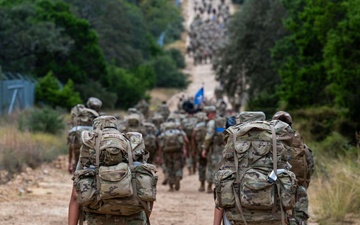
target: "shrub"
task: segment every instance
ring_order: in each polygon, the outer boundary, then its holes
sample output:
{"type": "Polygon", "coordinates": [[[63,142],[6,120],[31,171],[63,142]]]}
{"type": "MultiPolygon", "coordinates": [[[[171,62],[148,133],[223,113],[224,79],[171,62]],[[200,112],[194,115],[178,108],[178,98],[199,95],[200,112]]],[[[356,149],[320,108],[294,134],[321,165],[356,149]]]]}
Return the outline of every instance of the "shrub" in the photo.
{"type": "Polygon", "coordinates": [[[58,79],[54,76],[52,72],[49,72],[44,78],[40,78],[36,86],[36,101],[39,103],[44,103],[45,105],[49,105],[53,107],[61,106],[65,108],[70,109],[75,105],[82,102],[79,94],[74,89],[74,83],[70,80],[62,87],[58,79]]]}
{"type": "Polygon", "coordinates": [[[52,134],[59,134],[65,128],[64,119],[58,111],[46,107],[42,109],[35,108],[24,112],[20,117],[18,126],[21,131],[40,132],[52,134]]]}
{"type": "Polygon", "coordinates": [[[180,50],[179,50],[175,48],[171,48],[165,51],[165,53],[171,57],[175,63],[177,67],[178,68],[183,69],[181,68],[185,68],[185,61],[183,56],[180,50]]]}
{"type": "Polygon", "coordinates": [[[162,55],[164,56],[159,56],[154,59],[153,59],[151,63],[154,68],[157,78],[156,86],[159,87],[164,87],[168,88],[170,87],[179,88],[186,88],[188,84],[186,76],[181,72],[177,69],[176,64],[168,55],[162,55]]]}

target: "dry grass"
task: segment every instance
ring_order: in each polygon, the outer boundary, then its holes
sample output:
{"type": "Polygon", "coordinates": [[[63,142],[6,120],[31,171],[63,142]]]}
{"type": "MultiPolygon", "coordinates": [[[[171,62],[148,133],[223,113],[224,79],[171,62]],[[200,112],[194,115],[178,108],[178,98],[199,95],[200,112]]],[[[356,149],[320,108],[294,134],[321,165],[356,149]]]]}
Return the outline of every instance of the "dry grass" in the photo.
{"type": "Polygon", "coordinates": [[[62,154],[67,154],[66,138],[66,134],[56,136],[48,134],[24,132],[19,131],[16,124],[5,124],[0,127],[0,169],[4,169],[13,174],[14,173],[20,172],[26,167],[30,167],[35,168],[45,162],[50,162],[62,154]]]}
{"type": "Polygon", "coordinates": [[[360,181],[359,164],[351,158],[336,159],[330,159],[324,156],[322,156],[317,159],[318,163],[317,174],[310,185],[309,194],[310,203],[315,214],[316,219],[319,223],[328,225],[333,224],[360,224],[357,222],[360,218],[360,181]]]}

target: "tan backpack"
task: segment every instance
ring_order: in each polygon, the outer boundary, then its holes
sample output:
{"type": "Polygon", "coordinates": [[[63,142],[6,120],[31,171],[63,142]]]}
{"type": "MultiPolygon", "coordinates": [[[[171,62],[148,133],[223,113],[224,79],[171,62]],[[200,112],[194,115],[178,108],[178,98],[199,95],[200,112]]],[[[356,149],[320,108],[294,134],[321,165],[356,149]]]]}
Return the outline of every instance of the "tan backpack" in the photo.
{"type": "Polygon", "coordinates": [[[291,160],[288,160],[292,167],[290,171],[294,172],[297,178],[298,182],[298,184],[304,186],[308,187],[310,182],[311,176],[314,170],[314,163],[312,153],[311,151],[305,143],[303,137],[298,133],[300,132],[295,131],[295,134],[293,139],[292,148],[292,155],[291,160]]]}
{"type": "Polygon", "coordinates": [[[156,200],[156,189],[157,181],[156,168],[154,165],[146,163],[146,153],[141,133],[131,132],[124,134],[120,133],[116,128],[116,118],[109,116],[101,116],[94,120],[94,124],[99,121],[104,120],[109,120],[107,125],[102,126],[101,128],[94,126],[94,131],[82,132],[82,139],[83,143],[81,150],[80,161],[83,169],[75,171],[73,178],[78,202],[85,212],[115,215],[131,215],[143,211],[149,211],[150,207],[148,203],[156,200]]]}
{"type": "Polygon", "coordinates": [[[238,224],[256,223],[269,224],[286,224],[289,216],[286,211],[294,208],[295,202],[295,194],[297,186],[297,181],[294,173],[288,170],[289,168],[288,160],[291,155],[291,148],[294,132],[289,125],[281,121],[275,120],[270,122],[264,121],[252,121],[240,124],[230,127],[226,130],[226,144],[223,154],[223,158],[215,175],[215,187],[216,201],[218,206],[225,209],[226,216],[230,222],[238,224]]]}

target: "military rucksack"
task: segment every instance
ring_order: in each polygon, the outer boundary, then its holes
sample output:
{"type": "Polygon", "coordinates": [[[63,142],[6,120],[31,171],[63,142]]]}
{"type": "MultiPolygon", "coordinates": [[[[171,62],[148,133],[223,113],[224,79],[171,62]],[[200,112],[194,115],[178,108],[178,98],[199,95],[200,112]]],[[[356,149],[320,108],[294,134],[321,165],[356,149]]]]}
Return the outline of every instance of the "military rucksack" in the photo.
{"type": "Polygon", "coordinates": [[[197,125],[197,118],[193,117],[188,117],[184,118],[181,122],[183,131],[185,132],[188,137],[191,137],[192,136],[193,128],[194,130],[196,123],[197,125]]]}
{"type": "Polygon", "coordinates": [[[194,129],[193,130],[193,137],[196,145],[197,142],[198,143],[203,143],[206,135],[206,124],[203,120],[202,122],[196,124],[194,129]]]}
{"type": "Polygon", "coordinates": [[[157,181],[156,168],[154,165],[146,163],[146,153],[141,133],[131,132],[124,134],[119,132],[116,128],[116,118],[109,116],[103,117],[101,116],[94,120],[94,131],[82,132],[82,138],[83,144],[81,148],[81,152],[80,161],[83,168],[76,171],[73,177],[75,189],[77,193],[77,201],[84,211],[94,213],[116,215],[131,215],[143,211],[150,211],[147,202],[156,201],[156,189],[157,181]],[[105,119],[105,125],[95,123],[105,119]],[[102,126],[100,130],[98,125],[102,126]]]}
{"type": "Polygon", "coordinates": [[[79,104],[72,108],[70,113],[71,115],[71,128],[68,132],[68,136],[67,138],[68,144],[73,151],[75,156],[75,160],[78,160],[78,158],[80,151],[81,143],[82,145],[81,138],[81,132],[85,130],[92,130],[92,124],[94,119],[100,115],[94,110],[88,108],[81,104],[79,104]]]}
{"type": "Polygon", "coordinates": [[[309,185],[311,176],[313,172],[314,168],[314,164],[313,157],[311,151],[305,143],[303,137],[298,133],[300,132],[295,131],[295,133],[292,144],[292,155],[291,160],[288,160],[292,167],[290,171],[294,172],[297,178],[299,186],[300,185],[305,185],[307,188],[309,185]]]}
{"type": "Polygon", "coordinates": [[[295,174],[289,170],[289,165],[288,161],[291,156],[291,148],[294,132],[288,124],[278,120],[268,121],[253,121],[242,123],[229,127],[226,131],[226,145],[223,154],[223,158],[215,175],[215,187],[216,201],[218,206],[225,209],[226,216],[232,224],[262,223],[265,224],[279,224],[281,220],[284,225],[288,215],[286,211],[293,208],[295,204],[295,194],[297,186],[297,182],[295,174]]]}
{"type": "Polygon", "coordinates": [[[180,130],[178,129],[179,125],[177,123],[173,122],[166,122],[162,124],[161,125],[161,129],[162,133],[158,136],[158,140],[159,144],[164,152],[182,151],[182,150],[184,143],[184,133],[180,130]]]}
{"type": "Polygon", "coordinates": [[[157,149],[157,140],[156,136],[157,130],[156,126],[152,123],[144,122],[143,125],[145,129],[145,134],[144,139],[145,147],[149,152],[150,150],[150,154],[154,154],[157,149]]]}

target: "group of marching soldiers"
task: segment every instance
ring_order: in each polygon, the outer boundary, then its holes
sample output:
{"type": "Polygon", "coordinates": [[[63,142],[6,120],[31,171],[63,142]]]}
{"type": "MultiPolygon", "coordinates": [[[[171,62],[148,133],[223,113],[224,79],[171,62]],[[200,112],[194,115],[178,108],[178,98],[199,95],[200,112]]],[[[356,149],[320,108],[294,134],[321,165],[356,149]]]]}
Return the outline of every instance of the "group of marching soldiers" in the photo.
{"type": "Polygon", "coordinates": [[[192,56],[194,61],[194,65],[211,62],[213,57],[218,49],[225,44],[226,40],[227,27],[230,20],[230,3],[225,2],[225,0],[218,1],[212,0],[202,0],[200,1],[195,1],[194,10],[196,15],[191,24],[188,32],[190,40],[189,44],[187,47],[187,53],[192,56]]]}
{"type": "Polygon", "coordinates": [[[194,104],[193,98],[186,98],[183,96],[179,99],[176,111],[170,111],[165,101],[158,105],[154,112],[150,112],[148,103],[143,100],[133,107],[128,109],[128,114],[119,123],[118,129],[123,132],[130,132],[135,131],[143,134],[146,149],[150,154],[148,162],[157,165],[161,167],[165,175],[164,185],[169,185],[169,191],[180,190],[180,182],[183,176],[183,170],[186,166],[189,176],[198,173],[200,184],[198,191],[212,193],[213,178],[212,174],[216,164],[220,161],[223,147],[222,134],[223,124],[225,123],[226,109],[227,105],[218,90],[216,101],[211,101],[207,100],[196,106],[194,104]],[[207,182],[207,191],[205,188],[205,182],[207,182]]]}
{"type": "MultiPolygon", "coordinates": [[[[200,104],[195,106],[192,98],[186,98],[183,96],[179,99],[176,111],[170,111],[166,102],[163,102],[157,106],[155,110],[151,111],[148,103],[144,99],[133,107],[128,109],[126,114],[121,119],[118,115],[118,130],[123,133],[130,132],[138,132],[142,134],[146,150],[149,154],[148,162],[161,167],[165,175],[164,185],[169,184],[169,191],[179,190],[184,168],[186,167],[190,176],[198,172],[200,184],[199,192],[205,191],[205,182],[207,182],[207,192],[212,193],[213,178],[212,173],[216,164],[220,161],[223,147],[221,128],[225,122],[226,109],[227,105],[222,97],[221,87],[216,89],[215,93],[217,97],[215,101],[205,100],[200,104]]],[[[71,173],[75,170],[73,161],[77,163],[79,155],[79,150],[73,149],[73,151],[69,151],[69,170],[71,173]]],[[[90,121],[99,115],[99,104],[96,110],[91,109],[91,100],[84,106],[90,114],[88,127],[90,127],[90,121]]],[[[73,147],[80,147],[72,144],[77,142],[73,139],[69,139],[69,150],[73,147]]],[[[85,124],[80,124],[82,128],[86,127],[85,124]]],[[[97,103],[101,103],[100,99],[92,98],[98,100],[97,103]]]]}

